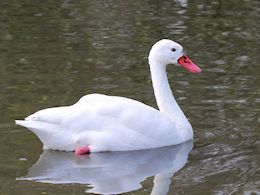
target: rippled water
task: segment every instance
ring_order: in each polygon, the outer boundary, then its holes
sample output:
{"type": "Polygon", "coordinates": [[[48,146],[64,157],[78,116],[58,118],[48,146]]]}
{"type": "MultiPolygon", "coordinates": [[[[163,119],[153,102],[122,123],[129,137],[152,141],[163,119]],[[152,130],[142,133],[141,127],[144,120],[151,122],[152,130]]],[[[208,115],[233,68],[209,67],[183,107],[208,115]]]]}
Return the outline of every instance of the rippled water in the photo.
{"type": "MultiPolygon", "coordinates": [[[[95,92],[130,97],[156,107],[151,85],[147,60],[147,54],[152,44],[162,38],[174,39],[182,44],[189,55],[204,71],[201,75],[193,75],[177,67],[168,67],[171,86],[179,103],[191,122],[195,133],[194,145],[189,155],[187,163],[183,162],[184,167],[173,175],[168,174],[168,194],[260,194],[259,155],[259,101],[259,39],[260,2],[256,0],[228,1],[215,0],[209,1],[202,0],[194,1],[183,0],[167,1],[89,1],[74,2],[68,0],[62,1],[14,1],[2,0],[0,4],[0,164],[0,189],[3,194],[84,194],[86,189],[91,190],[91,186],[87,186],[81,182],[75,182],[64,184],[54,184],[15,180],[27,175],[40,157],[44,156],[41,143],[32,133],[25,129],[14,125],[14,119],[20,119],[42,108],[71,104],[78,100],[82,95],[95,92]]],[[[151,194],[154,185],[153,176],[163,171],[157,163],[149,174],[145,174],[139,181],[143,185],[128,194],[151,194]]],[[[172,159],[173,166],[182,161],[172,159]]],[[[54,153],[55,158],[61,155],[54,153]]],[[[115,158],[115,163],[121,163],[115,158]]],[[[134,173],[139,173],[136,168],[134,173]]],[[[161,162],[167,164],[167,160],[161,162]]]]}

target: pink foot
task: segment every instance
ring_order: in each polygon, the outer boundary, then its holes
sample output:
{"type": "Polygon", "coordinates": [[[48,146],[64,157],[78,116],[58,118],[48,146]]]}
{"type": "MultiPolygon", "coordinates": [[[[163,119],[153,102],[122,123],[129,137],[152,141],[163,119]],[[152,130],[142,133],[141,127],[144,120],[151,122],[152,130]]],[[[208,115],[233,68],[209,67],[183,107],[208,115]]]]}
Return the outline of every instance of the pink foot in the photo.
{"type": "Polygon", "coordinates": [[[90,148],[87,146],[82,146],[84,147],[79,147],[75,150],[75,154],[78,155],[82,155],[91,153],[90,152],[90,148]]]}

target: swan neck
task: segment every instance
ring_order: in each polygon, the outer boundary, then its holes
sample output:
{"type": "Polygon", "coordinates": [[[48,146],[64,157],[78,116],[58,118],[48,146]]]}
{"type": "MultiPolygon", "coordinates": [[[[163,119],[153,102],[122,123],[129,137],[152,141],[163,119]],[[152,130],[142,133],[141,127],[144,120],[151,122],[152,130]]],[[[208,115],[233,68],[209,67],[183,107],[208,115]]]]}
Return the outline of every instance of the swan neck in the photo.
{"type": "Polygon", "coordinates": [[[166,65],[160,64],[160,62],[156,63],[154,62],[150,62],[150,68],[155,98],[160,111],[164,114],[176,124],[180,124],[182,125],[188,122],[187,119],[177,103],[172,93],[168,80],[167,76],[166,65]]]}

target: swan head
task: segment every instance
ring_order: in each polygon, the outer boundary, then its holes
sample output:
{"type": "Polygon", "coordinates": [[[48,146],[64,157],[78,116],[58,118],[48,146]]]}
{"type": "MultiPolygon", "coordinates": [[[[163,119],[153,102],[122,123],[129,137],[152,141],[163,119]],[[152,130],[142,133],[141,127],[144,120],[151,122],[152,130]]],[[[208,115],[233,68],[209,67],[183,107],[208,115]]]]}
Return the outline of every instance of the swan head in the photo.
{"type": "Polygon", "coordinates": [[[183,53],[183,47],[178,43],[174,41],[167,39],[162,39],[153,45],[150,51],[149,56],[149,62],[150,66],[166,66],[169,64],[180,65],[189,71],[193,73],[197,73],[201,72],[201,69],[189,59],[189,57],[183,53]]]}

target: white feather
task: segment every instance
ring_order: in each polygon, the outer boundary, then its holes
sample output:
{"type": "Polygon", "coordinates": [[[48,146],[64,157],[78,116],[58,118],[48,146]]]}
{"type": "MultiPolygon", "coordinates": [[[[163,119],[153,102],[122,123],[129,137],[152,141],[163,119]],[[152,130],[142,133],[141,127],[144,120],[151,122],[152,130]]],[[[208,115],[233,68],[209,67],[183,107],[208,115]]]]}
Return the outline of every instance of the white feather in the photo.
{"type": "Polygon", "coordinates": [[[29,116],[24,120],[16,120],[16,124],[26,127],[36,134],[43,143],[45,149],[53,149],[69,151],[73,151],[77,148],[83,146],[89,146],[91,152],[136,150],[159,147],[177,144],[184,142],[193,138],[193,132],[190,124],[174,99],[167,80],[166,65],[170,63],[175,63],[182,53],[182,48],[178,43],[168,40],[161,40],[152,47],[149,57],[149,61],[154,89],[156,98],[160,111],[135,100],[123,97],[111,96],[96,94],[84,95],[75,105],[61,107],[49,108],[39,111],[29,116]],[[176,52],[176,54],[167,52],[171,47],[175,47],[179,49],[181,53],[176,52]]]}

